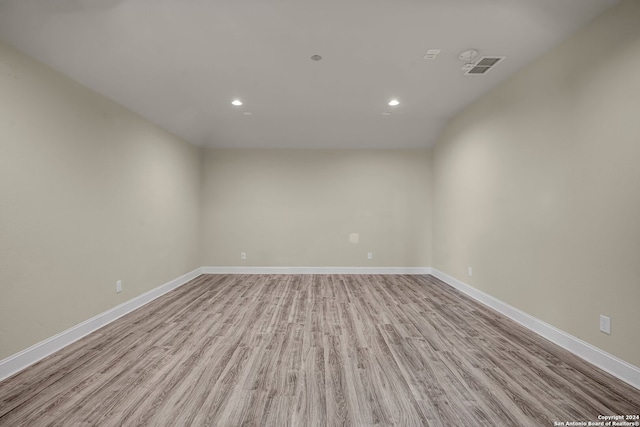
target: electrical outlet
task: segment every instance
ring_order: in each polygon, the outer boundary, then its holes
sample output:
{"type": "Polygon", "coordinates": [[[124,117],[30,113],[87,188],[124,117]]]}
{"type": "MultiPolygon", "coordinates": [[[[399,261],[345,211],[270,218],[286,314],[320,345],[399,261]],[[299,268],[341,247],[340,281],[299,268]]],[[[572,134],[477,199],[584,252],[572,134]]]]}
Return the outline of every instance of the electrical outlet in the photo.
{"type": "Polygon", "coordinates": [[[245,260],[247,259],[247,255],[246,252],[241,252],[240,256],[241,260],[245,260]]]}
{"type": "Polygon", "coordinates": [[[122,280],[117,280],[116,285],[116,293],[118,293],[122,292],[122,280]]]}
{"type": "Polygon", "coordinates": [[[607,334],[611,335],[611,318],[603,315],[600,315],[600,331],[607,334]]]}
{"type": "Polygon", "coordinates": [[[473,273],[472,267],[469,266],[468,269],[468,276],[471,277],[472,277],[473,273]]]}
{"type": "Polygon", "coordinates": [[[372,252],[368,252],[367,254],[367,258],[368,260],[372,260],[373,258],[373,254],[372,252]]]}

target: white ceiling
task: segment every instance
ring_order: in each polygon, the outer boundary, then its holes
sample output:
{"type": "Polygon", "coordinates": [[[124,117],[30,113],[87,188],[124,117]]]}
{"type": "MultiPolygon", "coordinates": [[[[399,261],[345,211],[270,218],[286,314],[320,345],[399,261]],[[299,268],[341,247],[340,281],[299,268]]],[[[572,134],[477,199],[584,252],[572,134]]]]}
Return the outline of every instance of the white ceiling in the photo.
{"type": "Polygon", "coordinates": [[[191,142],[212,147],[265,148],[413,148],[430,146],[451,116],[614,4],[616,0],[0,0],[0,39],[191,142]],[[470,48],[476,49],[482,54],[508,57],[485,76],[464,76],[458,54],[470,48]],[[434,48],[443,50],[436,60],[422,60],[426,50],[434,48]],[[245,102],[240,108],[230,105],[235,97],[245,102]],[[395,108],[386,104],[393,97],[402,102],[395,108]],[[317,63],[309,59],[314,53],[324,57],[317,63]]]}

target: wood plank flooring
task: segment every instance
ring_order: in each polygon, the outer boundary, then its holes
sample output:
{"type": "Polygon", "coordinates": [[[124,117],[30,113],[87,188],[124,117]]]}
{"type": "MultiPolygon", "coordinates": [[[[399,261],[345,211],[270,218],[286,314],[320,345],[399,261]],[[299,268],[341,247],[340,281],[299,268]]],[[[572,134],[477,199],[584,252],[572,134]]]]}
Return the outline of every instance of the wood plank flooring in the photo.
{"type": "Polygon", "coordinates": [[[254,425],[277,426],[553,426],[555,421],[597,421],[599,415],[640,413],[640,392],[479,304],[430,276],[332,275],[204,275],[0,383],[0,426],[229,426],[254,425]]]}

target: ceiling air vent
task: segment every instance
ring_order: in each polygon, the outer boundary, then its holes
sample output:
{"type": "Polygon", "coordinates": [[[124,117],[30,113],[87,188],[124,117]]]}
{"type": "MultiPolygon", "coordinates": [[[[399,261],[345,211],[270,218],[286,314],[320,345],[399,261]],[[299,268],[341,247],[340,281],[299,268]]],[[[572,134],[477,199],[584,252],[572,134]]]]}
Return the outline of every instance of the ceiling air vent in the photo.
{"type": "Polygon", "coordinates": [[[465,74],[470,75],[480,75],[485,74],[488,72],[506,57],[490,57],[484,56],[470,68],[469,68],[465,74]]]}

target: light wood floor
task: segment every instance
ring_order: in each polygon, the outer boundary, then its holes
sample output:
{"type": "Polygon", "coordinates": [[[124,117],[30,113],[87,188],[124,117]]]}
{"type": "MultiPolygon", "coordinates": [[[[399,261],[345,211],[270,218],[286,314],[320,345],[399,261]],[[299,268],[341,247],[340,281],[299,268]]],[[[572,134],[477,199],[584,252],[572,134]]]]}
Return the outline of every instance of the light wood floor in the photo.
{"type": "Polygon", "coordinates": [[[140,426],[238,426],[242,425],[303,426],[345,425],[454,426],[553,426],[555,421],[597,421],[598,415],[640,413],[640,392],[487,309],[430,276],[327,275],[204,275],[40,362],[0,384],[0,425],[7,426],[140,426]]]}

